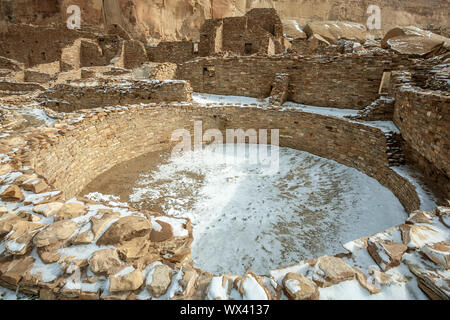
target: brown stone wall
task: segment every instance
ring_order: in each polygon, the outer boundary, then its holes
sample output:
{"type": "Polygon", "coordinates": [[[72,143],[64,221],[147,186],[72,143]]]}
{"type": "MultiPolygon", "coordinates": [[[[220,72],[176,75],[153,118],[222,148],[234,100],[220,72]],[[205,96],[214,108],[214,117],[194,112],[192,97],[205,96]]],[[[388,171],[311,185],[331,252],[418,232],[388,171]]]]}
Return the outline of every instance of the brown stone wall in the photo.
{"type": "Polygon", "coordinates": [[[247,16],[241,17],[231,17],[223,19],[223,37],[222,50],[227,51],[234,52],[239,54],[244,55],[245,49],[245,44],[242,40],[241,37],[247,28],[247,16]]]}
{"type": "Polygon", "coordinates": [[[277,73],[288,73],[290,79],[288,100],[299,103],[318,106],[354,109],[362,109],[378,98],[378,91],[383,72],[409,62],[393,56],[355,55],[335,57],[292,58],[266,57],[232,57],[228,58],[216,57],[199,58],[180,65],[178,69],[178,79],[189,80],[194,91],[214,94],[233,95],[265,98],[270,95],[272,82],[277,73]]]}
{"type": "Polygon", "coordinates": [[[24,68],[24,67],[23,63],[19,63],[18,61],[0,56],[0,69],[6,69],[16,71],[18,71],[24,68]]]}
{"type": "Polygon", "coordinates": [[[206,56],[217,53],[222,51],[223,37],[223,20],[219,19],[207,19],[200,29],[199,55],[200,56],[206,56]]]}
{"type": "Polygon", "coordinates": [[[164,80],[170,80],[176,78],[177,65],[173,63],[156,63],[150,62],[145,64],[141,67],[133,70],[133,77],[136,79],[143,79],[164,80]]]}
{"type": "Polygon", "coordinates": [[[101,66],[106,64],[106,62],[101,49],[95,40],[81,38],[76,40],[75,40],[73,44],[66,47],[62,49],[61,57],[61,61],[66,64],[70,66],[74,69],[78,69],[84,67],[97,66],[101,66]]]}
{"type": "Polygon", "coordinates": [[[24,81],[27,82],[45,83],[49,82],[52,78],[52,76],[51,75],[47,73],[30,70],[25,70],[24,73],[24,81]]]}
{"type": "Polygon", "coordinates": [[[175,41],[173,42],[163,42],[159,43],[157,47],[147,47],[148,55],[149,60],[155,62],[163,62],[182,63],[192,59],[198,55],[194,51],[194,43],[190,41],[175,41]]]}
{"type": "Polygon", "coordinates": [[[26,92],[38,90],[43,90],[45,89],[41,86],[37,84],[33,83],[24,83],[16,82],[4,81],[0,81],[0,91],[21,92],[26,92]]]}
{"type": "Polygon", "coordinates": [[[222,51],[227,52],[231,52],[241,55],[250,55],[258,53],[271,55],[283,52],[285,48],[283,38],[283,25],[275,9],[261,8],[250,10],[245,16],[235,17],[229,17],[221,19],[211,20],[207,20],[200,30],[200,48],[199,52],[200,56],[208,56],[222,51]]]}
{"type": "Polygon", "coordinates": [[[133,107],[128,110],[120,110],[107,114],[103,113],[82,121],[75,129],[66,132],[64,136],[52,145],[38,151],[32,162],[33,167],[70,198],[79,192],[98,175],[119,163],[149,152],[173,146],[174,142],[170,142],[172,131],[184,128],[193,132],[193,120],[203,120],[203,130],[216,127],[224,132],[225,128],[259,129],[280,129],[280,145],[306,151],[316,155],[328,158],[357,169],[375,178],[382,184],[390,188],[409,212],[419,208],[419,200],[413,186],[389,168],[386,152],[386,137],[381,130],[336,118],[295,111],[264,110],[257,108],[227,107],[205,108],[194,105],[178,106],[150,106],[143,107],[133,107]]]}
{"type": "Polygon", "coordinates": [[[122,44],[121,54],[118,60],[116,61],[115,66],[127,69],[131,69],[139,67],[144,63],[148,61],[147,54],[145,47],[140,41],[134,40],[125,40],[122,44]]]}
{"type": "Polygon", "coordinates": [[[269,99],[269,103],[273,105],[276,105],[281,106],[287,100],[289,85],[289,75],[281,73],[276,75],[273,83],[272,86],[271,94],[269,99]]]}
{"type": "Polygon", "coordinates": [[[410,159],[414,159],[419,160],[415,163],[424,168],[424,172],[434,181],[447,181],[447,183],[441,186],[441,190],[450,198],[450,184],[448,183],[450,175],[450,132],[449,128],[450,118],[450,94],[424,89],[417,87],[400,74],[400,78],[406,81],[405,85],[399,87],[396,91],[395,96],[396,100],[394,114],[394,122],[401,131],[404,139],[411,149],[415,151],[410,153],[410,159]],[[421,156],[428,161],[420,161],[417,156],[413,156],[416,151],[421,156]],[[432,168],[427,168],[427,163],[431,164],[432,168]],[[441,175],[442,177],[436,178],[441,175]]]}
{"type": "Polygon", "coordinates": [[[24,25],[10,25],[5,32],[0,33],[0,56],[15,59],[25,64],[27,68],[39,64],[43,64],[60,60],[62,49],[66,46],[72,44],[77,38],[88,38],[92,39],[96,37],[89,33],[68,29],[64,27],[40,27],[24,25]]]}
{"type": "Polygon", "coordinates": [[[93,80],[89,82],[84,82],[64,84],[58,84],[41,94],[39,98],[44,104],[47,107],[60,112],[71,112],[82,109],[109,106],[125,105],[143,103],[181,101],[190,101],[192,98],[192,90],[187,82],[183,81],[133,80],[128,80],[115,83],[113,82],[102,82],[93,80]]]}

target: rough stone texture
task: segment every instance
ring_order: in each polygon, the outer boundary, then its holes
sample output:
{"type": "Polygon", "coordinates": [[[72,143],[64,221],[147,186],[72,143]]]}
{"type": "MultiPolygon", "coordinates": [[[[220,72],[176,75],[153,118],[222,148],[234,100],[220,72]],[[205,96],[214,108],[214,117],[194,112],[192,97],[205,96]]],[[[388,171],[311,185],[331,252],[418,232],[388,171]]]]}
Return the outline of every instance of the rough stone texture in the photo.
{"type": "Polygon", "coordinates": [[[116,250],[112,249],[106,249],[100,250],[95,252],[89,259],[89,266],[92,271],[97,274],[108,274],[106,275],[115,274],[122,265],[116,250]]]}
{"type": "Polygon", "coordinates": [[[62,112],[70,112],[76,110],[106,106],[110,106],[168,101],[191,101],[192,90],[186,81],[170,81],[148,80],[123,80],[118,82],[113,82],[107,81],[101,82],[95,81],[78,84],[74,83],[70,84],[58,84],[40,95],[40,98],[46,106],[54,110],[62,112]]]}
{"type": "Polygon", "coordinates": [[[97,243],[100,245],[113,245],[118,244],[124,241],[128,241],[138,237],[148,236],[150,233],[152,228],[151,225],[147,219],[138,217],[125,217],[120,219],[116,222],[111,225],[107,230],[100,238],[97,243]]]}
{"type": "MultiPolygon", "coordinates": [[[[143,154],[172,147],[171,132],[182,127],[193,132],[192,119],[202,120],[204,128],[280,129],[280,144],[331,159],[364,172],[392,190],[409,212],[419,209],[420,201],[413,185],[390,168],[394,165],[392,151],[400,145],[409,159],[445,181],[445,159],[448,137],[439,130],[447,109],[448,71],[444,57],[415,60],[378,49],[376,41],[372,51],[362,50],[354,42],[341,40],[331,48],[318,46],[313,53],[325,52],[331,57],[313,57],[277,56],[229,57],[225,51],[235,45],[246,54],[254,54],[262,48],[267,55],[280,51],[286,43],[278,41],[278,19],[272,10],[256,10],[245,16],[217,20],[208,27],[212,38],[204,45],[219,54],[215,57],[183,62],[179,67],[197,87],[207,92],[251,95],[265,98],[272,93],[272,101],[281,104],[287,99],[315,104],[327,100],[327,106],[361,108],[370,104],[381,94],[395,98],[395,104],[378,108],[371,116],[389,117],[390,112],[415,99],[423,103],[422,110],[432,111],[424,117],[417,106],[408,110],[398,110],[398,122],[405,115],[417,121],[399,126],[406,139],[404,144],[399,134],[388,133],[355,121],[273,106],[181,103],[179,95],[190,96],[191,89],[174,86],[166,93],[164,86],[181,82],[169,81],[158,87],[155,82],[130,80],[140,72],[148,77],[173,78],[176,66],[172,64],[140,65],[147,57],[139,43],[122,50],[122,61],[118,55],[124,38],[127,42],[133,37],[122,27],[107,27],[107,37],[96,30],[67,32],[51,28],[23,26],[23,38],[15,30],[5,30],[9,42],[0,41],[0,52],[6,52],[23,41],[31,48],[15,53],[23,65],[2,59],[9,81],[0,82],[0,104],[27,110],[26,104],[41,109],[36,103],[36,90],[42,90],[50,84],[26,84],[19,82],[31,79],[47,82],[49,78],[69,85],[55,90],[56,104],[68,99],[72,114],[45,111],[55,119],[54,124],[28,125],[19,113],[5,108],[0,111],[2,162],[0,172],[3,195],[0,206],[0,244],[4,249],[0,255],[0,285],[23,293],[48,299],[136,299],[155,284],[155,296],[166,293],[169,286],[174,286],[168,299],[218,298],[211,294],[210,282],[220,280],[219,298],[252,297],[255,287],[260,298],[280,299],[282,290],[291,298],[316,298],[316,292],[344,281],[363,288],[373,295],[390,291],[384,287],[399,285],[409,289],[416,284],[431,298],[449,299],[450,290],[445,271],[448,266],[448,208],[439,208],[433,212],[414,212],[402,226],[390,229],[381,235],[360,239],[344,246],[350,253],[307,261],[270,276],[259,276],[250,271],[243,276],[213,275],[194,268],[191,259],[192,228],[189,221],[183,225],[188,237],[173,237],[172,225],[160,223],[161,230],[151,223],[154,213],[141,212],[122,206],[98,210],[98,203],[79,198],[84,204],[55,202],[62,198],[70,199],[99,174],[122,162],[143,154]],[[88,67],[65,72],[81,63],[94,64],[108,63],[117,56],[116,62],[139,66],[135,71],[109,66],[88,67]],[[100,292],[87,292],[73,287],[72,277],[80,271],[83,283],[94,284],[99,282],[100,292]],[[150,280],[149,268],[160,262],[168,265],[161,276],[150,280]],[[159,98],[153,104],[147,96],[133,96],[150,90],[142,83],[151,84],[159,98]],[[35,270],[49,271],[57,262],[63,273],[48,281],[49,273],[35,270]],[[359,254],[372,261],[367,270],[360,270],[359,254]],[[297,290],[300,280],[310,285],[307,293],[297,290]],[[76,258],[87,248],[92,248],[93,255],[76,258]],[[287,283],[294,269],[296,281],[287,283]],[[100,81],[73,81],[95,77],[100,81]],[[110,276],[110,293],[104,275],[110,276]],[[246,30],[241,40],[236,30],[246,30]],[[417,99],[418,92],[431,98],[417,99]],[[160,103],[172,97],[176,103],[160,103]],[[392,81],[387,81],[386,74],[392,71],[392,81]],[[287,75],[280,81],[276,81],[281,72],[287,75]],[[64,60],[73,64],[59,61],[64,48],[64,60]],[[48,46],[48,41],[55,41],[55,47],[48,46]],[[104,250],[103,244],[116,246],[104,250]],[[413,90],[411,97],[401,96],[413,90]]],[[[175,52],[186,43],[197,49],[191,42],[163,44],[159,47],[172,46],[161,54],[163,59],[189,59],[190,52],[175,52]]],[[[317,46],[318,34],[307,45],[317,46]]],[[[152,277],[159,276],[155,269],[152,277]]]]}
{"type": "Polygon", "coordinates": [[[98,66],[104,65],[106,61],[104,59],[102,50],[96,41],[89,39],[81,38],[76,40],[75,40],[73,44],[66,47],[62,49],[61,58],[61,62],[62,62],[68,65],[73,69],[78,69],[83,67],[98,66]]]}
{"type": "Polygon", "coordinates": [[[110,288],[109,288],[111,292],[115,292],[132,291],[138,289],[143,283],[143,278],[141,270],[135,270],[122,276],[120,272],[116,275],[110,276],[110,288]]]}
{"type": "Polygon", "coordinates": [[[428,245],[424,246],[421,250],[430,260],[437,264],[442,265],[445,269],[449,269],[450,267],[450,242],[446,241],[447,242],[442,242],[436,243],[432,245],[428,245]]]}
{"type": "Polygon", "coordinates": [[[198,55],[198,49],[197,51],[194,49],[198,48],[198,44],[195,44],[191,41],[176,41],[172,42],[162,41],[156,46],[146,46],[149,61],[159,62],[182,63],[188,61],[192,59],[198,55]]]}
{"type": "Polygon", "coordinates": [[[205,56],[224,51],[236,53],[242,55],[247,55],[257,53],[272,54],[284,52],[283,29],[283,25],[279,17],[274,9],[257,8],[250,11],[244,16],[240,17],[230,17],[213,21],[206,21],[200,31],[201,34],[199,46],[199,54],[205,56]]]}
{"type": "Polygon", "coordinates": [[[38,90],[43,91],[46,89],[40,85],[36,83],[25,83],[6,81],[0,81],[0,96],[4,94],[14,95],[17,94],[22,94],[25,92],[29,92],[38,90]],[[2,92],[6,92],[4,93],[2,94],[2,92]]]}
{"type": "Polygon", "coordinates": [[[395,101],[396,100],[391,97],[382,96],[380,97],[358,113],[357,119],[368,121],[392,121],[394,113],[395,101]]]}
{"type": "Polygon", "coordinates": [[[150,236],[150,241],[155,242],[163,242],[168,240],[172,238],[173,236],[172,226],[169,224],[162,221],[158,221],[158,223],[161,227],[161,230],[158,230],[152,229],[150,236]]]}
{"type": "Polygon", "coordinates": [[[381,44],[383,48],[389,48],[399,53],[422,56],[431,56],[443,53],[450,48],[450,39],[416,27],[410,26],[406,27],[397,27],[388,31],[382,40],[381,44]]]}
{"type": "Polygon", "coordinates": [[[171,269],[166,265],[156,265],[151,277],[148,277],[146,285],[147,289],[152,296],[157,298],[165,294],[171,282],[171,269]]]}
{"type": "Polygon", "coordinates": [[[368,245],[367,249],[372,258],[380,267],[384,272],[400,264],[403,254],[407,251],[407,246],[402,243],[396,243],[388,241],[377,241],[370,238],[368,240],[368,245]]]}
{"type": "Polygon", "coordinates": [[[18,186],[13,185],[8,188],[1,194],[0,193],[0,198],[3,200],[19,202],[24,200],[24,196],[21,190],[18,186]]]}
{"type": "Polygon", "coordinates": [[[307,23],[303,30],[309,38],[314,35],[319,35],[327,41],[331,43],[336,44],[340,39],[353,40],[364,42],[367,37],[367,31],[365,26],[357,23],[337,21],[315,21],[307,23]]]}
{"type": "Polygon", "coordinates": [[[133,71],[133,76],[137,79],[143,79],[164,80],[170,80],[176,78],[177,65],[173,63],[154,63],[150,62],[143,65],[139,68],[135,68],[133,71]]]}
{"type": "Polygon", "coordinates": [[[377,99],[381,79],[386,68],[399,68],[402,64],[410,65],[411,63],[407,58],[390,55],[379,55],[366,54],[358,55],[331,57],[315,57],[309,58],[289,57],[215,57],[199,58],[179,65],[177,79],[189,80],[194,91],[215,94],[232,95],[267,98],[270,94],[272,84],[276,74],[285,73],[289,75],[289,88],[287,100],[299,103],[327,107],[354,109],[362,109],[377,99]],[[338,77],[340,81],[330,81],[338,77]]]}
{"type": "Polygon", "coordinates": [[[285,102],[287,101],[289,84],[289,75],[285,74],[277,74],[275,77],[274,83],[273,83],[269,101],[270,104],[280,106],[285,102]]]}
{"type": "Polygon", "coordinates": [[[306,277],[302,274],[288,273],[283,279],[284,290],[289,299],[296,300],[318,300],[319,296],[319,291],[317,285],[313,281],[306,277]],[[294,288],[298,286],[300,289],[296,291],[290,290],[289,281],[294,285],[294,288]]]}
{"type": "Polygon", "coordinates": [[[33,211],[46,217],[49,217],[54,215],[58,213],[61,208],[62,208],[64,204],[60,202],[56,202],[52,203],[48,203],[39,205],[34,207],[33,211]]]}
{"type": "Polygon", "coordinates": [[[355,273],[359,284],[364,288],[371,294],[375,294],[381,292],[381,288],[369,280],[366,275],[357,268],[354,268],[355,273]]]}
{"type": "Polygon", "coordinates": [[[318,278],[313,279],[319,286],[323,287],[327,287],[344,281],[353,279],[355,275],[355,271],[343,260],[339,258],[327,256],[324,256],[319,259],[317,266],[322,271],[318,275],[324,279],[318,278]]]}
{"type": "Polygon", "coordinates": [[[65,203],[58,212],[55,217],[55,221],[67,220],[71,219],[76,218],[85,214],[86,213],[86,209],[84,205],[80,203],[65,203]]]}
{"type": "Polygon", "coordinates": [[[127,69],[132,69],[138,67],[140,67],[143,63],[147,62],[147,53],[144,45],[140,41],[134,40],[126,40],[122,42],[122,47],[119,59],[115,62],[115,66],[127,69]]]}
{"type": "Polygon", "coordinates": [[[425,171],[431,172],[428,176],[434,176],[431,180],[437,181],[442,183],[441,190],[447,198],[450,197],[450,134],[448,128],[448,123],[450,123],[450,97],[446,94],[418,87],[421,83],[414,82],[411,78],[411,73],[398,73],[394,75],[396,81],[405,88],[396,92],[395,96],[395,100],[394,122],[401,131],[404,139],[408,145],[412,150],[411,157],[415,157],[424,158],[424,160],[418,159],[414,163],[424,163],[425,171]],[[431,163],[431,167],[425,163],[431,163]],[[418,152],[419,156],[413,154],[418,152]]]}
{"type": "Polygon", "coordinates": [[[42,231],[34,238],[34,242],[37,247],[43,247],[51,245],[61,241],[67,240],[77,229],[77,224],[70,220],[64,221],[56,222],[48,227],[42,231]]]}
{"type": "Polygon", "coordinates": [[[284,34],[289,38],[293,40],[298,39],[307,39],[308,37],[305,32],[301,29],[296,20],[285,20],[283,19],[282,21],[284,34]]]}

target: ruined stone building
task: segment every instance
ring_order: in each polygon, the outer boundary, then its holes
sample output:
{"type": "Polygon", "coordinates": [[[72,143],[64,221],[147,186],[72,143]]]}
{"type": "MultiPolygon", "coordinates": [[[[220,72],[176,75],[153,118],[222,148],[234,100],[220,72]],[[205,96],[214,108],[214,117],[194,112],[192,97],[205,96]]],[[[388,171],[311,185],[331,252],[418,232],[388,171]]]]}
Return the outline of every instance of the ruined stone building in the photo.
{"type": "Polygon", "coordinates": [[[249,55],[257,53],[266,54],[275,54],[283,52],[285,48],[285,44],[283,36],[283,25],[275,9],[269,9],[260,8],[249,11],[245,16],[239,17],[232,17],[220,19],[214,19],[206,20],[200,31],[199,56],[206,56],[222,52],[230,52],[242,55],[249,55]]]}
{"type": "MultiPolygon", "coordinates": [[[[169,1],[154,1],[146,7],[144,1],[82,1],[85,5],[100,4],[85,21],[98,21],[74,31],[63,27],[57,0],[48,1],[33,15],[39,1],[19,15],[20,5],[32,0],[0,1],[0,13],[6,13],[7,24],[0,26],[0,298],[98,300],[206,299],[305,300],[328,299],[450,299],[450,38],[415,27],[397,27],[375,40],[363,24],[346,21],[291,22],[289,31],[275,9],[257,8],[237,16],[191,21],[186,30],[195,29],[200,39],[183,34],[177,39],[162,36],[157,44],[147,40],[165,30],[143,29],[134,12],[152,12],[156,2],[162,11],[169,1]],[[153,181],[144,188],[158,195],[145,207],[120,197],[83,193],[94,181],[113,187],[128,179],[112,183],[101,175],[116,176],[118,165],[141,176],[141,167],[127,166],[132,161],[142,164],[150,153],[159,157],[178,143],[172,136],[180,130],[194,140],[201,121],[200,136],[213,132],[226,138],[228,129],[245,131],[243,146],[262,131],[278,130],[279,147],[303,153],[315,162],[310,181],[305,174],[307,164],[275,181],[290,194],[277,193],[248,181],[246,176],[217,165],[206,180],[200,173],[187,172],[190,179],[180,179],[182,165],[190,166],[193,161],[178,162],[168,180],[173,183],[159,194],[153,181]],[[226,195],[220,214],[207,220],[201,210],[198,222],[189,215],[173,215],[173,208],[152,206],[163,198],[171,198],[178,208],[196,211],[195,201],[213,198],[209,193],[192,193],[193,200],[184,198],[187,180],[203,186],[207,180],[219,180],[216,170],[231,171],[223,180],[236,188],[209,188],[226,195]],[[235,241],[221,220],[229,217],[251,244],[264,234],[259,227],[269,227],[274,241],[294,230],[289,246],[258,247],[262,254],[239,256],[243,241],[235,241]],[[195,246],[201,244],[221,264],[231,241],[238,245],[228,262],[239,264],[242,270],[209,270],[197,264],[195,246]],[[308,246],[334,251],[298,256],[261,272],[253,268],[253,260],[289,256],[308,246]],[[367,186],[364,199],[348,172],[358,174],[391,197],[383,198],[367,186]],[[295,222],[274,224],[269,220],[275,211],[284,219],[289,208],[280,198],[292,199],[295,222]],[[214,232],[214,246],[200,233],[214,225],[224,229],[222,238],[214,232]],[[380,229],[355,235],[355,224],[367,222],[380,229]],[[115,4],[108,9],[126,13],[131,20],[103,12],[103,3],[115,4]],[[242,214],[230,217],[231,199],[243,205],[242,214]],[[319,224],[313,237],[304,223],[310,218],[319,224]],[[348,239],[338,242],[334,236],[323,237],[326,232],[342,232],[348,239]],[[371,198],[390,199],[387,211],[371,198]],[[247,204],[254,198],[263,205],[254,209],[247,204]],[[343,226],[341,218],[348,211],[350,224],[343,226]],[[243,227],[252,222],[254,234],[243,227]],[[203,219],[209,224],[206,228],[198,228],[203,219]],[[266,206],[268,197],[276,205],[266,206]],[[73,274],[81,275],[75,284],[73,274]]],[[[191,2],[172,1],[170,5],[191,9],[191,2]]],[[[288,162],[305,165],[297,155],[288,162]]],[[[200,5],[196,14],[205,19],[200,5]]],[[[181,30],[178,24],[168,34],[181,30]]],[[[213,199],[212,206],[221,205],[213,199]]]]}

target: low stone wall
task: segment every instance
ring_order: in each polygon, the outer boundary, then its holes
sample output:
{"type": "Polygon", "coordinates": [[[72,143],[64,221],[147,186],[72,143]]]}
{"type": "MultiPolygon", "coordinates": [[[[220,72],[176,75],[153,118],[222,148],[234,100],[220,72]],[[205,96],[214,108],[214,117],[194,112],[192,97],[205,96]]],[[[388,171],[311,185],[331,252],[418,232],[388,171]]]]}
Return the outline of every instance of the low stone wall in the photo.
{"type": "Polygon", "coordinates": [[[4,81],[0,81],[0,96],[19,94],[23,94],[25,92],[30,92],[38,90],[44,91],[46,89],[37,83],[26,83],[18,82],[4,81]]]}
{"type": "Polygon", "coordinates": [[[92,80],[94,81],[76,82],[55,85],[38,97],[45,106],[59,112],[70,112],[81,109],[101,107],[111,105],[123,105],[141,103],[181,101],[190,101],[192,98],[192,90],[186,81],[180,81],[168,80],[164,81],[154,80],[123,80],[115,82],[92,80]]]}
{"type": "Polygon", "coordinates": [[[285,73],[289,75],[289,90],[287,99],[294,102],[318,106],[353,109],[362,109],[378,98],[379,87],[384,71],[394,69],[404,65],[409,65],[410,61],[405,57],[399,57],[392,55],[383,55],[368,54],[364,55],[346,55],[334,57],[315,57],[307,58],[258,56],[246,57],[209,57],[195,59],[179,65],[177,78],[190,81],[194,91],[214,94],[233,95],[266,98],[271,94],[271,86],[277,73],[285,73]]]}
{"type": "Polygon", "coordinates": [[[180,105],[164,106],[151,105],[144,107],[134,107],[104,112],[84,120],[73,130],[69,130],[55,143],[39,150],[32,162],[36,172],[46,177],[49,182],[64,192],[68,198],[77,194],[98,175],[117,164],[146,153],[172,147],[175,142],[171,141],[172,131],[183,128],[193,131],[194,120],[203,120],[203,130],[217,128],[223,131],[225,137],[225,128],[260,129],[280,129],[280,146],[302,150],[327,158],[357,169],[376,179],[391,190],[400,200],[408,212],[418,209],[420,202],[414,188],[410,182],[398,175],[389,168],[385,135],[381,130],[371,127],[337,118],[301,112],[297,110],[283,111],[272,109],[267,110],[250,107],[221,107],[207,108],[194,105],[180,105]]]}

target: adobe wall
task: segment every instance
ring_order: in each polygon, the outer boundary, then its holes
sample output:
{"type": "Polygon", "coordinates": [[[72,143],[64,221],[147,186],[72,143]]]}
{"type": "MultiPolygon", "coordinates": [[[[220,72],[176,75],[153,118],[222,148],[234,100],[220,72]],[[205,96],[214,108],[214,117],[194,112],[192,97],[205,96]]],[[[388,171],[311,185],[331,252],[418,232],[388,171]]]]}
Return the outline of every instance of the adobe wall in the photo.
{"type": "Polygon", "coordinates": [[[217,128],[223,131],[227,128],[258,129],[280,129],[280,145],[306,151],[319,156],[328,158],[357,169],[376,179],[391,190],[400,200],[408,212],[418,209],[420,202],[414,188],[410,183],[390,169],[386,152],[386,136],[381,130],[337,118],[301,112],[297,110],[281,111],[274,109],[267,110],[250,107],[221,107],[207,108],[196,105],[168,105],[164,106],[149,105],[116,110],[105,110],[94,116],[89,116],[70,130],[65,130],[64,135],[55,142],[37,151],[31,162],[32,167],[58,189],[64,191],[67,199],[77,195],[84,187],[98,175],[118,164],[149,152],[172,147],[175,142],[170,142],[173,130],[184,128],[190,130],[193,136],[193,120],[203,120],[203,130],[217,128]]]}
{"type": "Polygon", "coordinates": [[[397,68],[402,65],[407,65],[411,64],[406,57],[369,55],[347,55],[337,57],[285,58],[265,56],[239,57],[210,57],[200,58],[181,64],[178,69],[177,79],[189,80],[195,92],[264,98],[269,97],[276,73],[285,73],[290,76],[289,91],[287,99],[294,102],[318,106],[353,109],[362,109],[378,98],[378,92],[383,72],[397,68]]]}

